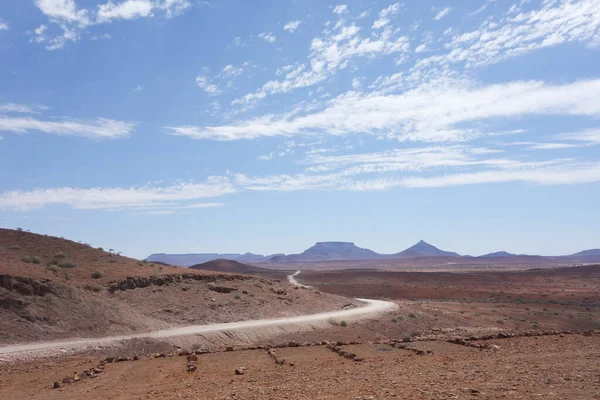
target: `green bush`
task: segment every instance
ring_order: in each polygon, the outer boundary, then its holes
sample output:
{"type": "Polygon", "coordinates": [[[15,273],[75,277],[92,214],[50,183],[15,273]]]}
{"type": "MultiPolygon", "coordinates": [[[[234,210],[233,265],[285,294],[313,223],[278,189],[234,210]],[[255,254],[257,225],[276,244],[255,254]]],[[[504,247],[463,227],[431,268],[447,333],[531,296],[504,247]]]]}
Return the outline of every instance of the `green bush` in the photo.
{"type": "Polygon", "coordinates": [[[345,320],[343,320],[340,322],[340,326],[343,327],[347,327],[348,324],[347,323],[345,320]]]}
{"type": "Polygon", "coordinates": [[[235,299],[238,300],[242,299],[241,298],[241,296],[239,295],[235,295],[235,299]]]}
{"type": "Polygon", "coordinates": [[[48,267],[47,265],[47,270],[51,272],[56,273],[58,272],[58,268],[54,267],[56,266],[50,265],[48,267]]]}
{"type": "Polygon", "coordinates": [[[74,262],[70,261],[63,261],[58,264],[59,267],[64,268],[70,268],[68,269],[76,268],[77,266],[74,262]]]}
{"type": "Polygon", "coordinates": [[[30,259],[31,259],[31,263],[36,264],[41,264],[42,262],[42,261],[39,257],[35,256],[31,256],[30,259]]]}
{"type": "Polygon", "coordinates": [[[104,275],[103,273],[99,271],[96,271],[92,273],[91,276],[94,279],[99,279],[103,277],[104,275]]]}
{"type": "Polygon", "coordinates": [[[416,318],[416,314],[411,312],[411,313],[408,314],[408,317],[411,318],[416,318]]]}
{"type": "Polygon", "coordinates": [[[339,326],[339,322],[333,318],[331,318],[326,321],[332,325],[337,326],[339,326]]]}
{"type": "Polygon", "coordinates": [[[8,248],[11,250],[22,250],[22,248],[18,245],[13,245],[8,248]]]}
{"type": "Polygon", "coordinates": [[[67,256],[64,253],[60,252],[59,252],[54,255],[55,260],[56,259],[63,259],[67,256]]]}
{"type": "Polygon", "coordinates": [[[29,256],[25,256],[21,258],[21,262],[22,261],[26,263],[32,263],[32,258],[29,256]]]}

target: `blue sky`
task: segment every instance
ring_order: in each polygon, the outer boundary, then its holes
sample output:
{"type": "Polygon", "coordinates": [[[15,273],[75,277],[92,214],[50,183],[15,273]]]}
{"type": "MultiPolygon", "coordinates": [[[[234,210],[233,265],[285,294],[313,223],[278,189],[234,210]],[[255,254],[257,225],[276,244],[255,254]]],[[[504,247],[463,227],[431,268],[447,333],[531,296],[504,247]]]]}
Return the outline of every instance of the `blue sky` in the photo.
{"type": "Polygon", "coordinates": [[[10,0],[0,3],[0,227],[22,228],[120,250],[127,255],[143,258],[152,252],[300,252],[317,241],[344,240],[381,252],[397,252],[422,239],[448,250],[475,255],[498,250],[544,254],[564,254],[600,246],[600,118],[600,0],[572,1],[499,0],[451,2],[327,1],[65,0],[10,0]]]}

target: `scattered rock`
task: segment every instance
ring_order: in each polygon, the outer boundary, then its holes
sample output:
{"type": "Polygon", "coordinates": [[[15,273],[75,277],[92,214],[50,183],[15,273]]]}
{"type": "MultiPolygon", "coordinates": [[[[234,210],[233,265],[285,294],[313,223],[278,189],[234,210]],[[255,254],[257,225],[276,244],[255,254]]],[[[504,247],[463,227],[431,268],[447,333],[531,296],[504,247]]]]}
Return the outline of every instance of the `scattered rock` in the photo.
{"type": "Polygon", "coordinates": [[[236,375],[241,375],[245,374],[246,368],[244,367],[240,367],[236,369],[235,372],[236,375]]]}
{"type": "Polygon", "coordinates": [[[61,386],[59,382],[54,382],[53,387],[55,389],[60,388],[61,386]]]}

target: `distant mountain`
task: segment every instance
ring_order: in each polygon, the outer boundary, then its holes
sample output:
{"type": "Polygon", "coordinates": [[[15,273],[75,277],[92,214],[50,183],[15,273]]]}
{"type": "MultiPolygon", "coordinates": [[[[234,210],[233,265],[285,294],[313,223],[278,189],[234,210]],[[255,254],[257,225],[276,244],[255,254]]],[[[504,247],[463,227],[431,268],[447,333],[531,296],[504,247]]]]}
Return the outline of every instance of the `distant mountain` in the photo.
{"type": "Polygon", "coordinates": [[[194,265],[189,268],[194,269],[208,271],[226,272],[231,273],[254,274],[269,274],[273,272],[272,270],[257,267],[241,263],[237,261],[225,259],[215,259],[217,260],[212,260],[205,263],[194,265]]]}
{"type": "Polygon", "coordinates": [[[506,252],[507,251],[497,251],[499,252],[495,252],[479,256],[477,257],[482,258],[494,258],[513,257],[517,257],[518,255],[506,252]]]}
{"type": "Polygon", "coordinates": [[[276,262],[291,262],[341,260],[366,260],[370,259],[381,258],[381,255],[371,250],[358,247],[353,242],[317,242],[316,244],[300,254],[296,254],[270,257],[269,261],[276,262]]]}
{"type": "Polygon", "coordinates": [[[416,244],[398,253],[392,254],[379,254],[369,249],[358,247],[354,243],[337,241],[325,242],[318,242],[313,246],[299,254],[275,254],[264,256],[260,254],[248,253],[243,254],[235,253],[228,253],[224,254],[212,253],[174,254],[159,253],[150,255],[146,260],[153,262],[159,262],[171,265],[188,266],[200,264],[219,259],[231,260],[243,263],[258,263],[269,262],[273,263],[308,262],[359,260],[414,259],[424,258],[423,262],[432,257],[445,257],[460,258],[465,262],[470,259],[487,258],[490,263],[492,258],[498,262],[516,262],[520,260],[530,262],[534,259],[541,263],[545,259],[566,262],[600,262],[600,249],[592,249],[579,252],[571,255],[559,256],[546,256],[519,254],[514,254],[503,251],[494,252],[476,257],[462,256],[455,252],[444,251],[422,240],[416,244]]]}
{"type": "Polygon", "coordinates": [[[600,249],[588,249],[590,250],[585,250],[571,255],[566,257],[600,257],[600,249]]]}
{"type": "Polygon", "coordinates": [[[460,257],[458,253],[440,250],[440,249],[422,240],[416,244],[406,249],[401,252],[392,255],[392,257],[437,257],[441,256],[460,257]]]}
{"type": "Polygon", "coordinates": [[[243,254],[236,258],[235,257],[235,261],[242,262],[258,262],[265,261],[266,257],[262,255],[258,254],[255,254],[247,252],[248,253],[243,254]]]}
{"type": "Polygon", "coordinates": [[[207,262],[218,259],[224,259],[245,262],[258,262],[265,261],[272,256],[266,257],[262,255],[247,253],[243,254],[235,253],[227,253],[223,254],[215,253],[203,253],[177,254],[157,253],[151,255],[145,259],[150,262],[160,262],[172,265],[186,266],[190,266],[207,262]]]}

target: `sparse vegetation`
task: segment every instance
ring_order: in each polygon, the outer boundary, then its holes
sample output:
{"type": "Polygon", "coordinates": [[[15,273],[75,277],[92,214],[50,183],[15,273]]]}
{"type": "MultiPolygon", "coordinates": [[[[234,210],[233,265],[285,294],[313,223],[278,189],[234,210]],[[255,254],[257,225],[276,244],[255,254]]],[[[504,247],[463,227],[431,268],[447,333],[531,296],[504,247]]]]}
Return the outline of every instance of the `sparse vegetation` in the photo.
{"type": "Polygon", "coordinates": [[[343,320],[340,322],[340,326],[343,327],[347,327],[348,324],[347,323],[345,320],[343,320]]]}
{"type": "Polygon", "coordinates": [[[341,324],[338,321],[333,318],[331,318],[327,320],[328,323],[334,326],[338,326],[341,324]]]}
{"type": "Polygon", "coordinates": [[[105,275],[100,271],[96,271],[92,273],[91,276],[94,279],[99,279],[103,277],[105,275]]]}
{"type": "Polygon", "coordinates": [[[411,312],[411,313],[408,314],[408,317],[411,318],[416,318],[416,314],[411,312]]]}
{"type": "Polygon", "coordinates": [[[21,258],[21,261],[26,262],[24,263],[40,264],[42,263],[42,261],[39,257],[35,256],[25,256],[21,258]]]}
{"type": "Polygon", "coordinates": [[[237,300],[240,300],[241,298],[241,296],[239,295],[235,295],[235,297],[233,297],[237,300]]]}
{"type": "Polygon", "coordinates": [[[56,273],[58,272],[58,268],[56,266],[52,265],[48,265],[46,269],[51,272],[56,273]]]}
{"type": "Polygon", "coordinates": [[[8,248],[11,250],[22,250],[22,248],[18,245],[13,245],[8,248]]]}
{"type": "Polygon", "coordinates": [[[64,268],[73,269],[71,268],[76,268],[77,266],[74,262],[70,261],[63,261],[58,264],[59,267],[64,268]]]}

